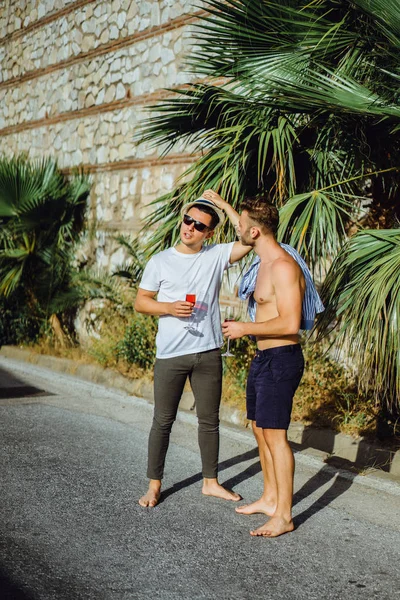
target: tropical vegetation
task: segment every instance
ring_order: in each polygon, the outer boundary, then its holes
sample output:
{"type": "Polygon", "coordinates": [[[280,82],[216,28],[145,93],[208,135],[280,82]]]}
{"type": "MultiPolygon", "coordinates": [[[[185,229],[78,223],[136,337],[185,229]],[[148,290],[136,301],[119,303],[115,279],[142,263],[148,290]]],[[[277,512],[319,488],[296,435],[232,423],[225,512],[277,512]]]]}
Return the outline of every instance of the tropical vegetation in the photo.
{"type": "MultiPolygon", "coordinates": [[[[323,281],[322,294],[327,307],[319,323],[319,336],[329,336],[339,350],[344,348],[348,366],[356,371],[359,390],[368,393],[395,418],[399,411],[400,391],[399,281],[400,269],[400,9],[399,0],[225,0],[208,0],[205,14],[194,28],[194,45],[187,59],[187,69],[203,81],[184,87],[152,108],[153,114],[144,122],[139,138],[166,153],[177,146],[193,153],[195,160],[172,191],[155,200],[155,207],[144,227],[158,226],[145,249],[148,255],[176,242],[180,208],[185,201],[199,196],[204,189],[213,188],[237,207],[245,196],[269,197],[280,209],[279,239],[295,246],[306,257],[317,279],[323,281]]],[[[233,238],[228,224],[220,234],[220,240],[233,238]]]]}
{"type": "Polygon", "coordinates": [[[32,339],[48,328],[64,344],[69,332],[73,331],[72,321],[77,307],[83,300],[85,286],[83,280],[78,282],[78,267],[75,255],[84,228],[87,196],[90,190],[90,183],[87,176],[80,172],[67,179],[52,159],[29,161],[25,155],[11,158],[0,157],[0,273],[1,343],[15,343],[32,339]]]}

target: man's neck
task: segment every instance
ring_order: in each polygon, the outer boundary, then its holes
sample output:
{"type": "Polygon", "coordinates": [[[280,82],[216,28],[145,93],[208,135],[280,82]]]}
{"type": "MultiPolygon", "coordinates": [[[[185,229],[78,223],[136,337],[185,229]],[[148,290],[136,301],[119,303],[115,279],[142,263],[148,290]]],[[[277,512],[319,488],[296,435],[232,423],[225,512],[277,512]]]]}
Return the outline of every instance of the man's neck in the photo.
{"type": "Polygon", "coordinates": [[[262,262],[269,262],[273,260],[279,256],[281,252],[281,247],[273,235],[261,235],[256,241],[254,248],[254,250],[259,257],[262,262]]]}
{"type": "Polygon", "coordinates": [[[183,254],[196,254],[200,252],[202,250],[203,244],[199,245],[201,246],[190,247],[186,246],[186,245],[182,243],[182,242],[175,246],[176,251],[183,254]]]}

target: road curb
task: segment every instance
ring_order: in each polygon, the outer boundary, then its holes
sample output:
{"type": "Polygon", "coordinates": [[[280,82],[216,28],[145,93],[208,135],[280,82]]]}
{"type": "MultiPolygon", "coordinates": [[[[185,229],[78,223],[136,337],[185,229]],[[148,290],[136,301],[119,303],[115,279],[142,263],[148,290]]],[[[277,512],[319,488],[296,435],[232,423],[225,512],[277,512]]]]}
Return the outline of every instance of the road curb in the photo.
{"type": "MultiPolygon", "coordinates": [[[[341,467],[352,467],[363,468],[376,474],[388,475],[400,478],[400,449],[396,452],[369,442],[362,438],[356,438],[327,429],[320,429],[305,425],[299,422],[292,422],[289,428],[288,435],[289,441],[298,446],[300,451],[307,450],[317,452],[325,462],[341,467]]],[[[4,357],[27,362],[52,370],[75,376],[94,383],[121,390],[129,394],[143,398],[149,402],[153,402],[153,394],[152,383],[145,379],[132,380],[108,368],[104,368],[99,365],[81,364],[71,359],[61,358],[36,353],[27,349],[11,346],[3,346],[0,350],[0,354],[4,357]]],[[[245,411],[230,406],[222,403],[220,413],[221,419],[224,423],[246,428],[248,424],[245,411]]],[[[189,410],[193,407],[193,396],[191,391],[185,391],[180,404],[180,409],[189,410]]]]}

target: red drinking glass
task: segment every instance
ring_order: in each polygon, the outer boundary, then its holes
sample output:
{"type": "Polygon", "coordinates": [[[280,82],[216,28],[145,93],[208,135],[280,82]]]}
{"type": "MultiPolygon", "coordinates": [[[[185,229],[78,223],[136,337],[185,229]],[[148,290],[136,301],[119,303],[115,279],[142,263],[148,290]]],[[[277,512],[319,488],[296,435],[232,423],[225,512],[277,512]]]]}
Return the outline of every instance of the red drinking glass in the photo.
{"type": "MultiPolygon", "coordinates": [[[[194,313],[194,309],[192,309],[192,312],[189,318],[190,318],[189,324],[184,328],[192,332],[196,330],[195,329],[193,325],[194,313]]],[[[196,294],[186,294],[186,302],[194,303],[192,304],[195,305],[196,301],[196,294]]]]}

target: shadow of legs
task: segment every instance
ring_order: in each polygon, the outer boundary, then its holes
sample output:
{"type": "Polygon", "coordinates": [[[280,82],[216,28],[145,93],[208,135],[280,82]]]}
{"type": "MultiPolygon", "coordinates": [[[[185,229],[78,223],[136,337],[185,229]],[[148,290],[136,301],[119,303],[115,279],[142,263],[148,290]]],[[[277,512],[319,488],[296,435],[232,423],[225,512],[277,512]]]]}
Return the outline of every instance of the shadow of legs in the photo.
{"type": "MultiPolygon", "coordinates": [[[[308,480],[294,495],[293,500],[293,507],[305,498],[311,495],[331,480],[333,480],[331,487],[324,492],[322,496],[303,512],[294,518],[295,527],[300,527],[306,520],[327,506],[334,500],[347,491],[352,486],[354,475],[349,472],[349,479],[343,477],[330,466],[324,465],[322,469],[308,480]]],[[[238,474],[221,483],[228,489],[232,489],[237,485],[261,472],[261,466],[259,460],[238,474]]],[[[161,493],[160,503],[169,496],[189,486],[201,481],[203,478],[201,472],[176,483],[161,493]]],[[[219,472],[238,464],[258,457],[258,447],[251,450],[226,460],[219,464],[219,472]]]]}
{"type": "Polygon", "coordinates": [[[350,479],[346,479],[342,477],[331,468],[325,465],[322,469],[303,485],[303,487],[295,493],[293,500],[293,505],[299,503],[300,501],[313,493],[330,480],[334,479],[330,488],[324,492],[322,496],[309,507],[293,519],[296,528],[300,526],[312,516],[330,504],[334,500],[347,491],[352,485],[355,474],[350,474],[350,479]]]}
{"type": "MultiPolygon", "coordinates": [[[[204,478],[200,472],[177,483],[163,491],[162,492],[159,504],[169,496],[181,490],[202,480],[204,478]]],[[[223,471],[223,470],[240,463],[258,457],[258,449],[256,448],[221,462],[218,467],[219,472],[223,471]]],[[[230,489],[235,485],[258,473],[261,469],[259,463],[252,465],[240,474],[223,483],[224,487],[230,489]]]]}

